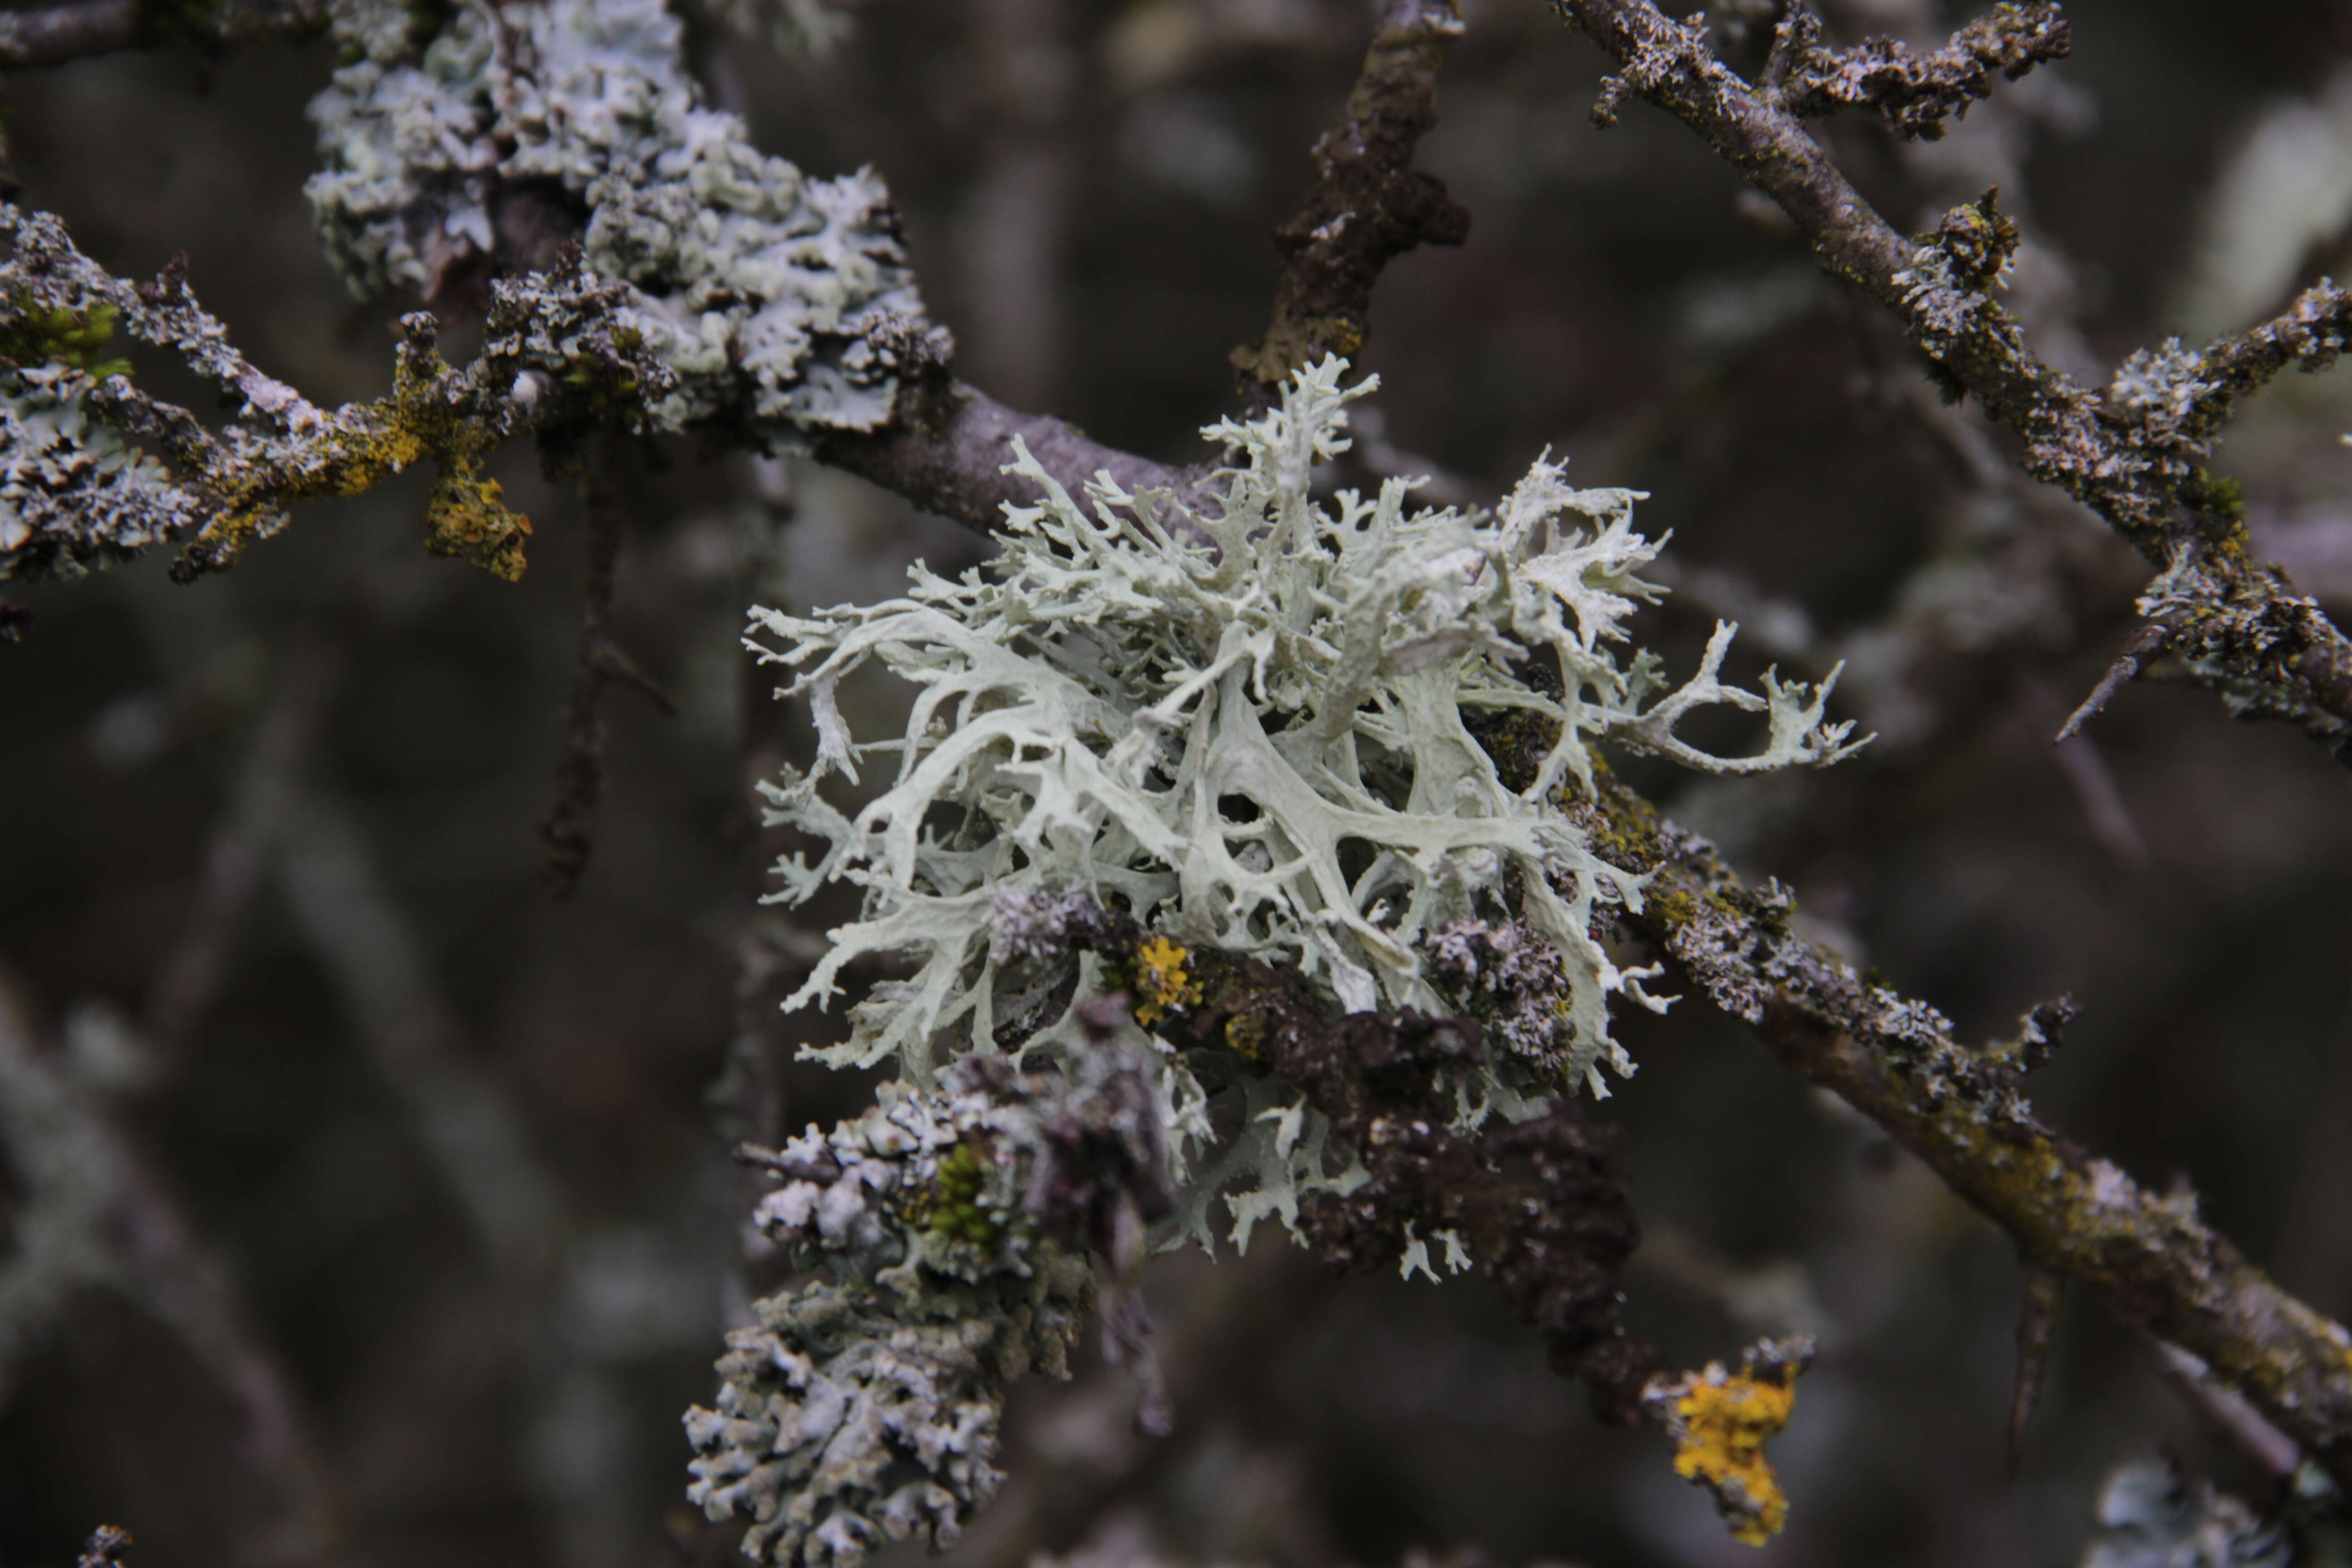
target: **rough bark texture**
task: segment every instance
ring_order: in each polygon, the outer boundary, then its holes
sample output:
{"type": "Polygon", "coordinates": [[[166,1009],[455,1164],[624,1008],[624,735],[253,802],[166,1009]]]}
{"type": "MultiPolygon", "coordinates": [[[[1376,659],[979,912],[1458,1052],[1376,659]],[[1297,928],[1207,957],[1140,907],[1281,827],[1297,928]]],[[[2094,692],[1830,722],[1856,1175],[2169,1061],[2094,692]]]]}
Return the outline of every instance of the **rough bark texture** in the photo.
{"type": "Polygon", "coordinates": [[[1368,334],[1371,289],[1390,260],[1422,245],[1458,246],[1467,238],[1470,217],[1435,176],[1410,166],[1415,145],[1435,123],[1435,82],[1449,44],[1463,29],[1455,0],[1389,0],[1343,113],[1313,150],[1317,176],[1299,212],[1275,234],[1284,261],[1270,326],[1262,340],[1235,351],[1233,361],[1262,397],[1300,367],[1328,354],[1355,355],[1368,334]]]}
{"type": "Polygon", "coordinates": [[[1759,89],[1715,58],[1704,26],[1672,20],[1646,0],[1556,0],[1559,10],[1622,64],[1604,88],[1595,118],[1608,125],[1625,96],[1646,99],[1680,119],[1791,217],[1824,270],[1866,293],[1895,313],[1948,391],[1975,396],[1991,416],[2024,440],[2024,469],[2089,505],[2154,564],[2166,569],[2172,588],[2158,615],[2175,637],[2167,670],[2219,691],[2241,715],[2289,719],[2340,756],[2352,734],[2352,643],[2276,569],[2252,561],[2234,495],[2200,465],[2232,403],[2290,363],[2315,370],[2331,363],[2342,346],[2352,298],[2328,285],[2309,291],[2276,321],[2192,356],[2176,350],[2135,356],[2104,393],[2078,384],[2031,353],[2016,318],[1991,298],[2019,239],[1991,197],[1954,210],[1932,235],[1903,237],[1859,194],[1769,83],[1806,80],[1805,39],[1788,39],[1759,89]]]}
{"type": "Polygon", "coordinates": [[[1790,932],[1793,900],[1778,882],[1746,888],[1705,842],[1673,826],[1633,794],[1610,783],[1599,805],[1579,808],[1612,854],[1655,875],[1632,927],[1657,943],[1682,974],[1716,1006],[1748,1022],[1787,1066],[1847,1101],[1932,1167],[1952,1189],[2010,1235],[2026,1265],[2092,1287],[2119,1317],[2194,1354],[2341,1479],[2352,1475],[2352,1334],[2271,1281],[2198,1215],[2195,1195],[2182,1188],[2160,1196],[2042,1122],[2020,1089],[2022,1079],[2054,1046],[2059,1015],[2037,1009],[2012,1047],[1996,1054],[1965,1047],[1936,1009],[1867,981],[1842,960],[1790,932]]]}

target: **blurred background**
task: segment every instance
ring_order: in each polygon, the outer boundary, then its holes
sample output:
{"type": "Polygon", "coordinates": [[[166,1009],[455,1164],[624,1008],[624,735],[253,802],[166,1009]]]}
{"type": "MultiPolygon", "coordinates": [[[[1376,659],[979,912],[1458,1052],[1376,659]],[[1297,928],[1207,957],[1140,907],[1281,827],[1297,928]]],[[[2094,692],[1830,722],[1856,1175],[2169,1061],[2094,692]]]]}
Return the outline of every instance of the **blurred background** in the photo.
{"type": "MultiPolygon", "coordinates": [[[[672,445],[630,456],[615,635],[679,701],[674,719],[616,689],[594,862],[569,902],[540,880],[585,570],[582,508],[517,448],[500,476],[535,526],[529,576],[510,586],[417,550],[424,477],[310,510],[230,574],[174,588],[160,557],[89,581],[16,591],[40,618],[0,673],[0,1564],[60,1565],[101,1520],[132,1530],[134,1568],[622,1568],[728,1562],[732,1541],[686,1510],[680,1417],[747,1300],[731,1141],[855,1112],[872,1087],[791,1059],[838,1020],[775,1012],[846,907],[761,910],[767,863],[749,784],[810,740],[738,647],[745,607],[887,596],[911,559],[961,568],[986,543],[835,472],[672,445]]],[[[2062,992],[2084,1014],[2033,1092],[2048,1117],[2150,1184],[2193,1177],[2208,1217],[2320,1310],[2352,1313],[2352,795],[2344,772],[2291,730],[2235,725],[2210,695],[2140,684],[2065,747],[2050,738],[2122,645],[2147,569],[2065,499],[2031,485],[1974,409],[1944,407],[1885,321],[1816,277],[1802,249],[1682,127],[1636,104],[1606,133],[1587,121],[1603,60],[1535,0],[1470,0],[1422,159],[1475,215],[1466,247],[1407,256],[1381,284],[1365,364],[1384,378],[1349,473],[1419,471],[1442,500],[1495,497],[1548,445],[1586,482],[1643,488],[1678,592],[1637,633],[1687,670],[1717,615],[1741,620],[1748,669],[1845,670],[1838,710],[1880,739],[1833,773],[1725,784],[1634,763],[1632,774],[1747,871],[1791,882],[1811,931],[1990,1040],[2062,992]]],[[[1687,1366],[1788,1328],[1822,1343],[1776,1456],[1794,1506],[1789,1531],[1759,1554],[1731,1542],[1654,1435],[1601,1429],[1485,1285],[1330,1278],[1266,1231],[1247,1258],[1166,1258],[1148,1275],[1178,1418],[1166,1440],[1132,1436],[1133,1387],[1106,1369],[1016,1392],[1001,1500],[952,1556],[973,1568],[1029,1564],[2069,1564],[2107,1470],[2159,1449],[2261,1506],[2275,1480],[2183,1403],[2154,1347],[2077,1294],[2060,1312],[2049,1390],[2013,1478],[2004,1439],[2022,1279],[2009,1246],[1919,1167],[1696,1001],[1622,1026],[1642,1069],[1604,1108],[1627,1126],[1645,1245],[1627,1279],[1630,1321],[1687,1366]]],[[[1263,331],[1286,219],[1368,37],[1357,0],[867,0],[822,62],[695,20],[709,92],[814,174],[877,165],[902,203],[917,270],[970,381],[1161,459],[1196,459],[1197,426],[1237,406],[1226,351],[1263,331]]],[[[1907,145],[1856,119],[1821,132],[1898,227],[1995,186],[2029,235],[2011,297],[2045,358],[2097,382],[2133,347],[2254,321],[2352,252],[2352,7],[2310,0],[2075,0],[2074,59],[2002,89],[1940,142],[1907,145]]],[[[327,43],[100,59],[0,83],[25,193],[118,274],[151,275],[175,252],[254,362],[323,403],[386,390],[394,303],[354,304],[310,240],[306,104],[331,67],[327,43]]],[[[2352,381],[2286,380],[2233,430],[2217,468],[2243,482],[2257,544],[2342,616],[2352,596],[2352,381]]],[[[1937,37],[1956,20],[1933,0],[1828,0],[1833,36],[1937,37]]]]}

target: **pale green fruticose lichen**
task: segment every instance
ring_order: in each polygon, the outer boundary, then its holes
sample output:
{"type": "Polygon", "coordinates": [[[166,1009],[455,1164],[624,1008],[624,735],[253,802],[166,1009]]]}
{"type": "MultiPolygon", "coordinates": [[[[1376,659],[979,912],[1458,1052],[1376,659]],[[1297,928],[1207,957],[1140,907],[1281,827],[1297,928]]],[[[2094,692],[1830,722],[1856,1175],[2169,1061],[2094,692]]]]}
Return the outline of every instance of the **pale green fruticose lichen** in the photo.
{"type": "MultiPolygon", "coordinates": [[[[993,1049],[1005,1008],[991,923],[1006,901],[1084,890],[1170,939],[1297,967],[1347,1009],[1454,1010],[1429,957],[1441,932],[1460,921],[1516,920],[1561,955],[1559,1029],[1532,1075],[1496,1086],[1548,1092],[1632,1068],[1607,1026],[1612,993],[1655,1005],[1590,933],[1600,909],[1639,905],[1643,879],[1600,858],[1554,803],[1565,777],[1591,783],[1590,741],[1599,736],[1722,773],[1832,762],[1852,750],[1819,690],[1764,677],[1760,693],[1723,684],[1719,671],[1733,627],[1719,627],[1694,679],[1670,689],[1654,656],[1614,657],[1625,616],[1661,591],[1634,575],[1658,548],[1632,530],[1633,491],[1570,488],[1559,465],[1539,460],[1496,515],[1412,507],[1410,482],[1318,500],[1311,471],[1347,446],[1345,405],[1373,384],[1343,389],[1344,363],[1332,358],[1292,379],[1276,411],[1205,432],[1233,455],[1189,525],[1161,494],[1129,494],[1099,477],[1081,506],[1022,448],[1010,468],[1037,484],[1038,504],[1007,508],[1003,557],[952,582],[917,567],[906,598],[802,616],[755,610],[747,647],[802,672],[790,689],[811,700],[821,743],[813,770],[767,787],[771,817],[828,841],[817,864],[785,859],[782,899],[800,902],[834,879],[866,889],[865,917],[833,932],[834,948],[787,1007],[826,1000],[844,966],[868,953],[909,952],[922,961],[911,981],[886,984],[853,1010],[849,1042],[818,1055],[835,1065],[873,1066],[895,1057],[910,1082],[929,1082],[939,1050],[993,1049]],[[840,681],[874,659],[920,689],[902,738],[858,744],[835,701],[840,681]],[[1463,713],[1515,709],[1559,723],[1559,742],[1528,788],[1507,788],[1463,713]],[[1718,757],[1675,732],[1686,712],[1716,703],[1764,714],[1769,735],[1754,755],[1718,757]],[[896,779],[852,818],[817,788],[876,753],[896,753],[896,779]],[[1562,696],[1522,672],[1531,657],[1557,662],[1562,696]]],[[[1101,983],[1090,955],[1077,994],[1101,983]]]]}
{"type": "MultiPolygon", "coordinates": [[[[1607,1030],[1612,993],[1658,1007],[1591,934],[1611,907],[1639,908],[1644,880],[1601,859],[1559,806],[1567,780],[1591,789],[1595,737],[1727,773],[1833,761],[1853,749],[1822,713],[1828,689],[1721,682],[1731,627],[1719,627],[1693,681],[1670,689],[1654,656],[1614,657],[1626,616],[1658,591],[1634,575],[1657,548],[1632,530],[1632,491],[1574,489],[1540,460],[1496,515],[1412,507],[1410,482],[1318,500],[1311,475],[1347,445],[1344,362],[1298,372],[1273,413],[1207,431],[1231,456],[1194,514],[1098,477],[1082,507],[1015,444],[1040,501],[1007,509],[1001,558],[952,582],[917,566],[905,598],[805,616],[754,610],[747,647],[796,671],[820,737],[813,769],[766,787],[770,817],[826,841],[820,858],[780,863],[790,902],[844,879],[865,889],[865,907],[787,1007],[827,1000],[845,965],[872,953],[912,955],[913,978],[877,983],[853,1010],[850,1040],[816,1055],[836,1066],[898,1065],[874,1111],[766,1157],[784,1184],[754,1216],[767,1236],[839,1278],[761,1304],[759,1323],[732,1336],[718,1409],[690,1415],[698,1500],[712,1516],[751,1519],[744,1550],[767,1561],[847,1568],[879,1542],[923,1531],[943,1543],[988,1497],[1003,1379],[1034,1364],[1056,1372],[1084,1300],[1079,1255],[1098,1253],[1124,1278],[1155,1217],[1163,1240],[1210,1239],[1207,1206],[1229,1187],[1236,1243],[1267,1216],[1297,1230],[1307,1194],[1352,1190],[1366,1175],[1319,1116],[1240,1038],[1190,1056],[1139,1033],[1111,991],[1130,984],[1148,1019],[1200,1004],[1190,964],[1202,950],[1253,956],[1304,973],[1337,1007],[1478,1012],[1501,1049],[1455,1087],[1464,1122],[1633,1067],[1607,1030]],[[840,682],[872,662],[919,689],[902,737],[859,743],[836,700],[840,682]],[[1556,727],[1559,738],[1527,789],[1509,789],[1463,716],[1480,711],[1556,727]],[[1687,711],[1717,703],[1763,714],[1767,737],[1754,755],[1716,756],[1675,733],[1687,711]],[[1182,1193],[1188,1154],[1210,1135],[1197,1066],[1241,1090],[1242,1131],[1182,1193]],[[895,777],[853,817],[819,791],[878,755],[896,755],[895,777]]],[[[1461,1236],[1410,1237],[1405,1271],[1470,1266],[1461,1236]]],[[[1140,1347],[1140,1312],[1131,1295],[1104,1309],[1115,1342],[1140,1347]]]]}
{"type": "Polygon", "coordinates": [[[613,329],[646,345],[677,379],[647,401],[654,424],[671,430],[710,418],[746,419],[758,437],[782,442],[809,428],[873,429],[890,418],[901,373],[944,352],[944,337],[926,326],[886,189],[871,171],[820,181],[752,146],[738,117],[705,108],[681,60],[681,26],[656,0],[562,0],[509,8],[461,0],[438,36],[421,45],[385,16],[409,16],[403,5],[353,5],[338,18],[339,39],[356,55],[311,106],[325,166],[306,186],[320,237],[337,268],[363,294],[404,285],[431,296],[478,268],[543,264],[569,225],[585,219],[580,240],[585,278],[626,287],[613,329]]]}

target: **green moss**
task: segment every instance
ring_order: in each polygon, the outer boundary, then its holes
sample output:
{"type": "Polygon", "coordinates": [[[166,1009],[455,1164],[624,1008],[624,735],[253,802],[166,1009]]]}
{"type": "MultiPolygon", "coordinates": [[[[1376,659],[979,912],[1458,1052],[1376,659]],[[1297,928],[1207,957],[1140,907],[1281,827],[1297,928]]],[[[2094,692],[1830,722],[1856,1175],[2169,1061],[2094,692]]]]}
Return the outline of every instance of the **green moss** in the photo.
{"type": "Polygon", "coordinates": [[[988,1172],[982,1154],[970,1143],[961,1143],[943,1157],[929,1189],[912,1205],[910,1216],[929,1231],[987,1249],[993,1249],[1003,1238],[1004,1227],[980,1202],[988,1172]]]}
{"type": "Polygon", "coordinates": [[[2211,552],[2235,559],[2244,559],[2247,548],[2246,510],[2242,482],[2199,467],[2181,487],[2180,499],[2193,512],[2199,531],[2211,552]]]}
{"type": "Polygon", "coordinates": [[[62,307],[43,307],[29,292],[19,296],[12,319],[0,325],[0,357],[22,363],[54,362],[68,364],[100,380],[130,371],[128,360],[105,357],[103,352],[110,342],[120,313],[111,303],[99,303],[78,311],[62,307]]]}

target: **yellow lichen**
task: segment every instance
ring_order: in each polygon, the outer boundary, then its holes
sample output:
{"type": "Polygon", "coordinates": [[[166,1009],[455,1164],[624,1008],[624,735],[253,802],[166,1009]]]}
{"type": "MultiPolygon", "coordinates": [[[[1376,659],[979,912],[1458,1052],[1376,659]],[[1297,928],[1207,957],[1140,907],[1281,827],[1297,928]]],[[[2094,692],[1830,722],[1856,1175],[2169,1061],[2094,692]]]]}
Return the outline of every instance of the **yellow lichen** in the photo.
{"type": "Polygon", "coordinates": [[[1267,1047],[1270,1026],[1264,1016],[1254,1013],[1240,1013],[1228,1019],[1223,1032],[1226,1044],[1245,1060],[1256,1065],[1263,1065],[1268,1060],[1267,1047]]]}
{"type": "Polygon", "coordinates": [[[1191,955],[1186,948],[1164,937],[1153,937],[1140,944],[1135,953],[1135,988],[1140,998],[1133,1010],[1136,1022],[1149,1027],[1170,1014],[1202,1001],[1202,988],[1190,975],[1185,966],[1191,955]]]}
{"type": "Polygon", "coordinates": [[[1785,1525],[1789,1503],[1764,1453],[1765,1443],[1786,1426],[1793,1404],[1793,1370],[1783,1368],[1775,1373],[1725,1374],[1720,1366],[1710,1366],[1706,1373],[1694,1378],[1674,1405],[1672,1426],[1678,1446],[1674,1466],[1678,1476],[1709,1487],[1736,1539],[1759,1547],[1785,1525]]]}

